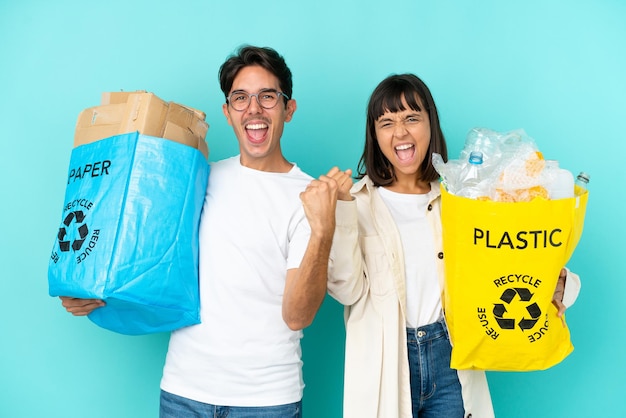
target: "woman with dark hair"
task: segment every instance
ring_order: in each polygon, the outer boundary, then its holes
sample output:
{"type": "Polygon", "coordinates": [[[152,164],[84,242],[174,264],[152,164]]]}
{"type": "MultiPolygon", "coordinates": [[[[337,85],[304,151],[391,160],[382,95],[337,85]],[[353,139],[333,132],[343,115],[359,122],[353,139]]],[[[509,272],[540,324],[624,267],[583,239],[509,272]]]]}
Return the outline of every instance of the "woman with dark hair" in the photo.
{"type": "Polygon", "coordinates": [[[349,190],[351,182],[339,183],[335,234],[330,256],[328,289],[330,294],[346,307],[346,336],[344,418],[445,417],[493,417],[494,413],[484,371],[450,369],[451,346],[443,314],[442,299],[444,272],[440,208],[440,185],[431,158],[434,151],[447,160],[447,149],[436,106],[428,87],[415,74],[392,75],[381,82],[372,93],[368,104],[365,148],[358,166],[357,183],[349,190]]]}

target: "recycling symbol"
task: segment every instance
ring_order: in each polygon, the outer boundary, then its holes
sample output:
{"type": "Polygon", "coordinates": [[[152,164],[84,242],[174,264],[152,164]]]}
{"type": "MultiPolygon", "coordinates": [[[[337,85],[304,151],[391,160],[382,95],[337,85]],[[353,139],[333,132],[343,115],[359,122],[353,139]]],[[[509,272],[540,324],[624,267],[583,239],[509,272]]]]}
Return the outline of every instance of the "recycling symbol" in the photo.
{"type": "Polygon", "coordinates": [[[84,222],[85,215],[84,215],[83,211],[75,211],[69,213],[63,221],[63,225],[59,229],[58,235],[59,247],[62,252],[66,252],[70,250],[70,245],[72,250],[77,251],[81,248],[89,232],[88,226],[84,222]],[[67,234],[71,224],[75,229],[70,230],[71,233],[67,234]],[[70,241],[73,236],[75,238],[70,241]]]}
{"type": "MultiPolygon", "coordinates": [[[[520,302],[530,302],[533,295],[528,288],[507,288],[499,299],[507,304],[499,303],[494,304],[493,313],[496,321],[501,329],[515,329],[515,325],[516,319],[512,318],[506,318],[507,308],[518,294],[520,302]]],[[[534,327],[542,313],[541,310],[535,302],[527,304],[526,308],[529,318],[524,315],[517,324],[522,331],[530,329],[534,327]]]]}

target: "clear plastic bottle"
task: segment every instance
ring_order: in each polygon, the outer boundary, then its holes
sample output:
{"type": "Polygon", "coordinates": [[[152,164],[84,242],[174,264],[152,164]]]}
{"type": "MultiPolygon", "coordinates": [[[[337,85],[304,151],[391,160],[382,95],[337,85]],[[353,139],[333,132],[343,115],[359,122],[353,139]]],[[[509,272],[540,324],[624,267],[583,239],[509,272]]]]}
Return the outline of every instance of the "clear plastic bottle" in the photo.
{"type": "Polygon", "coordinates": [[[577,177],[575,183],[575,192],[576,196],[584,194],[587,190],[590,179],[590,175],[584,172],[580,172],[577,177]]]}
{"type": "Polygon", "coordinates": [[[545,170],[547,175],[546,186],[550,200],[574,197],[575,187],[575,183],[573,175],[570,171],[559,167],[558,161],[554,160],[546,160],[545,170]]]}
{"type": "Polygon", "coordinates": [[[475,151],[481,151],[483,160],[488,159],[496,150],[498,145],[495,140],[498,136],[497,132],[484,128],[473,128],[468,132],[463,149],[461,150],[460,159],[466,162],[470,157],[471,153],[475,151]]]}
{"type": "Polygon", "coordinates": [[[469,156],[466,166],[461,170],[460,177],[460,189],[458,195],[471,198],[476,198],[483,195],[479,188],[479,185],[482,179],[481,174],[481,170],[483,163],[483,153],[480,151],[472,151],[469,156]]]}

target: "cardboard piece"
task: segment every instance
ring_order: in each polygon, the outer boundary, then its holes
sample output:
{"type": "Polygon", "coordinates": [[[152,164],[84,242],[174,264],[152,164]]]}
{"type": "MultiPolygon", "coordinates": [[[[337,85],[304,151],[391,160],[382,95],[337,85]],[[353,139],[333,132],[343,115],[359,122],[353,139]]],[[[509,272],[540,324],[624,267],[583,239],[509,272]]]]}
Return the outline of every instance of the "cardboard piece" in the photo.
{"type": "Polygon", "coordinates": [[[77,121],[74,139],[74,147],[91,143],[109,137],[126,133],[137,132],[144,135],[164,138],[193,147],[201,151],[207,160],[209,152],[205,139],[209,126],[205,120],[205,113],[193,108],[172,102],[165,102],[154,94],[141,90],[131,92],[102,92],[101,105],[85,109],[80,113],[77,121]]]}
{"type": "Polygon", "coordinates": [[[197,148],[202,151],[203,145],[206,146],[205,138],[208,131],[208,125],[205,121],[205,114],[198,110],[172,102],[170,102],[163,126],[163,131],[161,135],[164,138],[176,141],[197,148]]]}
{"type": "Polygon", "coordinates": [[[101,96],[101,105],[116,104],[127,103],[128,99],[131,94],[144,93],[148,92],[144,90],[136,90],[138,91],[123,92],[125,91],[115,92],[103,92],[101,96]]]}

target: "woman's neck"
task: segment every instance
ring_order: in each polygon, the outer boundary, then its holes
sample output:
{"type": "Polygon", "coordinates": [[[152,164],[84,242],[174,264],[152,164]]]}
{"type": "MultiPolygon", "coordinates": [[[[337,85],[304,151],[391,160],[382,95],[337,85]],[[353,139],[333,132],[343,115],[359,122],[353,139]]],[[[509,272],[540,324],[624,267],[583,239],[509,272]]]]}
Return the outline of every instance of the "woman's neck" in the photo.
{"type": "Polygon", "coordinates": [[[408,194],[425,194],[431,191],[431,187],[430,182],[419,179],[411,178],[399,178],[388,186],[384,187],[389,190],[397,193],[408,194]]]}

